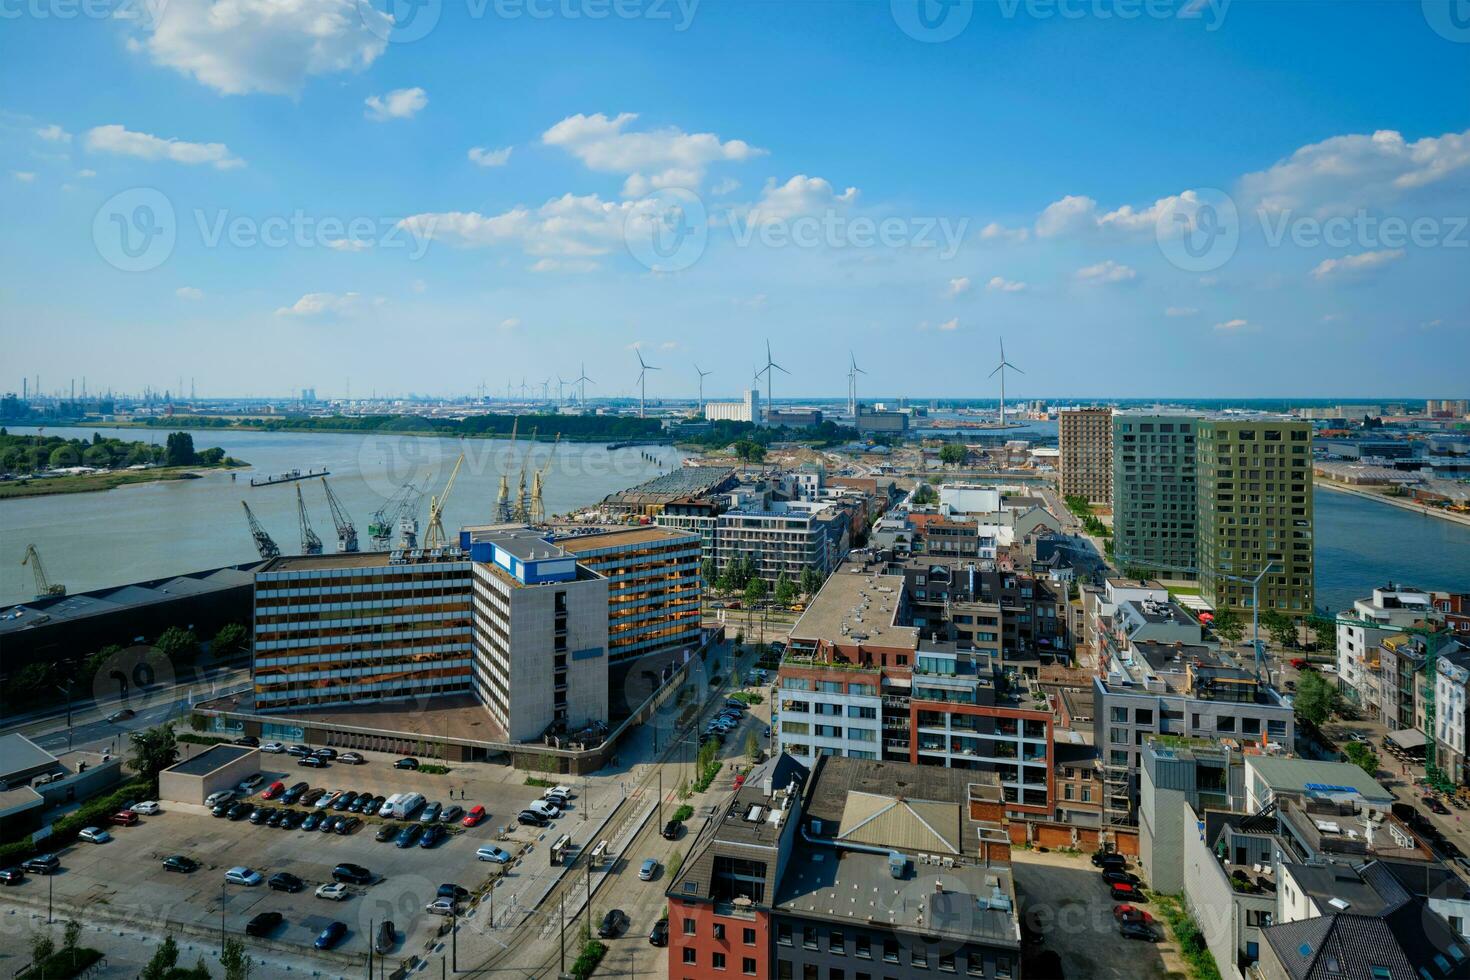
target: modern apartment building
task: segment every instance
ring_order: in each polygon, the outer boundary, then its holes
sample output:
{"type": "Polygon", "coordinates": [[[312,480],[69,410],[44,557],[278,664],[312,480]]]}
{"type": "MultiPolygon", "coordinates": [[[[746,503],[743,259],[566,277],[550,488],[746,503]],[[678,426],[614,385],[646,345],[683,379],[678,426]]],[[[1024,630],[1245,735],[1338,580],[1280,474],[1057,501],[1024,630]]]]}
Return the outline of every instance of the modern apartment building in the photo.
{"type": "Polygon", "coordinates": [[[1363,626],[1341,624],[1337,625],[1338,686],[1345,699],[1359,706],[1371,717],[1378,717],[1382,701],[1380,643],[1394,632],[1375,628],[1370,624],[1404,627],[1438,618],[1429,593],[1388,583],[1384,588],[1375,588],[1370,596],[1356,600],[1353,609],[1336,613],[1341,618],[1363,621],[1363,626]]]}
{"type": "Polygon", "coordinates": [[[1083,497],[1091,503],[1107,505],[1112,503],[1113,478],[1112,409],[1105,407],[1065,409],[1059,412],[1059,468],[1060,486],[1063,496],[1083,497]]]}
{"type": "Polygon", "coordinates": [[[1223,416],[1200,418],[1196,430],[1196,460],[1199,578],[1202,594],[1215,607],[1249,615],[1253,598],[1252,580],[1263,571],[1267,572],[1259,584],[1259,606],[1300,620],[1313,612],[1314,593],[1313,509],[1310,423],[1283,418],[1223,416]]]}
{"type": "Polygon", "coordinates": [[[671,650],[692,648],[700,639],[700,580],[701,542],[699,534],[656,527],[636,527],[554,537],[554,544],[576,559],[577,563],[606,579],[608,594],[608,663],[612,665],[671,650]]]}
{"type": "Polygon", "coordinates": [[[797,582],[806,568],[815,568],[825,575],[841,560],[850,546],[850,515],[847,509],[831,502],[772,502],[766,507],[738,507],[719,515],[714,548],[717,571],[721,573],[735,561],[750,560],[757,576],[773,584],[783,575],[797,582]]]}
{"type": "Polygon", "coordinates": [[[354,553],[274,558],[255,573],[253,697],[258,710],[266,712],[470,692],[472,684],[471,647],[470,556],[456,548],[433,552],[354,553]]]}
{"type": "Polygon", "coordinates": [[[1197,495],[1195,471],[1195,415],[1125,411],[1113,414],[1113,513],[1114,553],[1120,565],[1144,570],[1147,574],[1169,573],[1169,577],[1189,576],[1196,567],[1197,495]]]}

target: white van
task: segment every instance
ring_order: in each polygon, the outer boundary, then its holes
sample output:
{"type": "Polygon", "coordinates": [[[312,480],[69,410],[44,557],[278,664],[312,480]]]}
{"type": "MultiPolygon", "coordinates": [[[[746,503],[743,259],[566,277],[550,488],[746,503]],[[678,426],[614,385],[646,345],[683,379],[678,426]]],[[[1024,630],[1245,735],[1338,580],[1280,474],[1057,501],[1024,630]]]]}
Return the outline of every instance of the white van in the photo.
{"type": "Polygon", "coordinates": [[[561,810],[555,804],[543,800],[530,803],[526,809],[539,814],[549,819],[555,819],[561,815],[561,810]]]}
{"type": "MultiPolygon", "coordinates": [[[[397,819],[409,819],[421,808],[425,805],[426,801],[424,795],[417,793],[407,793],[401,795],[396,803],[392,805],[392,810],[382,815],[397,819]]],[[[386,811],[389,804],[385,804],[386,811]]]]}
{"type": "Polygon", "coordinates": [[[378,814],[380,817],[391,818],[395,816],[396,812],[396,808],[406,794],[398,794],[390,795],[379,809],[378,814]]]}

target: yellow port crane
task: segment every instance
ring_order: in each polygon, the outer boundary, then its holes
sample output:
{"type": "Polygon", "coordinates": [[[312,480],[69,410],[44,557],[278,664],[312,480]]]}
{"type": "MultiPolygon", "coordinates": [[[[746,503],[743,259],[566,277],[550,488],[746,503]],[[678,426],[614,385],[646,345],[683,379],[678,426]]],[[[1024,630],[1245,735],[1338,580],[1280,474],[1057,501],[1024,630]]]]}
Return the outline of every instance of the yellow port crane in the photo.
{"type": "Polygon", "coordinates": [[[442,522],[442,513],[455,482],[465,455],[461,452],[457,458],[451,473],[442,492],[431,499],[428,527],[425,537],[424,548],[429,549],[443,548],[448,543],[442,522]]]}
{"type": "Polygon", "coordinates": [[[544,479],[554,459],[556,450],[559,444],[560,432],[554,438],[553,445],[543,466],[533,473],[529,516],[531,524],[542,524],[545,519],[545,514],[543,497],[544,479]]]}
{"type": "Polygon", "coordinates": [[[55,596],[64,596],[67,592],[66,585],[59,583],[52,583],[46,575],[41,557],[35,544],[29,544],[21,563],[22,567],[28,565],[32,568],[36,585],[36,598],[40,599],[55,596]]]}
{"type": "MultiPolygon", "coordinates": [[[[499,523],[508,523],[511,519],[511,507],[509,497],[508,474],[502,471],[499,482],[495,513],[495,520],[499,523]]],[[[517,436],[519,419],[517,415],[513,422],[508,458],[513,457],[515,443],[517,436]]]]}
{"type": "Polygon", "coordinates": [[[527,485],[527,468],[532,450],[536,441],[538,430],[534,427],[531,434],[532,446],[528,448],[522,463],[517,494],[513,507],[512,518],[515,523],[526,523],[530,521],[530,514],[529,495],[527,485]]]}

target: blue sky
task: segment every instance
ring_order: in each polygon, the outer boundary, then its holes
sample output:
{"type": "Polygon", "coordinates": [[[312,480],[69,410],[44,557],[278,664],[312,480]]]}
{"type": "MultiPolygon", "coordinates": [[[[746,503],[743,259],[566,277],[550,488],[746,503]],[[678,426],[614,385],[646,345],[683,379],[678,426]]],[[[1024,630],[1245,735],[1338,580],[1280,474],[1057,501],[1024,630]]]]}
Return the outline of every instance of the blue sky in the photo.
{"type": "Polygon", "coordinates": [[[871,393],[993,398],[998,338],[1027,374],[1012,379],[1011,396],[1463,396],[1470,353],[1470,33],[1430,3],[1155,2],[1153,17],[1142,2],[923,2],[938,35],[924,33],[906,1],[764,3],[656,0],[587,0],[431,0],[410,19],[340,0],[135,0],[111,17],[76,15],[81,0],[9,0],[0,29],[0,302],[6,390],[39,373],[48,391],[85,374],[91,387],[167,388],[192,375],[202,395],[273,394],[313,385],[320,394],[454,393],[575,372],[584,359],[597,396],[635,393],[636,345],[651,364],[649,395],[690,396],[701,363],[709,396],[745,385],[767,338],[792,377],[777,376],[777,394],[840,395],[852,347],[871,393]]]}

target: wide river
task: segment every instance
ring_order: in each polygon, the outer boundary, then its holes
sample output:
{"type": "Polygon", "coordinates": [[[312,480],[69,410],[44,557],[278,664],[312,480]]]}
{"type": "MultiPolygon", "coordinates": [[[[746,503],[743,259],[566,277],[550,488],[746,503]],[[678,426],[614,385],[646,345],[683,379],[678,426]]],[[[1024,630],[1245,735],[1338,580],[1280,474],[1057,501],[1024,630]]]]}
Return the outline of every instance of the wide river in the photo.
{"type": "MultiPolygon", "coordinates": [[[[551,445],[384,435],[202,431],[191,431],[198,449],[216,445],[253,465],[250,470],[210,474],[202,479],[134,485],[105,492],[0,500],[0,604],[26,600],[35,592],[31,570],[18,564],[28,543],[37,544],[52,580],[82,591],[252,560],[256,556],[239,501],[246,500],[286,554],[300,551],[295,486],[301,486],[314,529],[331,551],[336,540],[319,480],[251,489],[248,478],[294,469],[330,469],[330,482],[354,521],[364,548],[369,515],[405,480],[440,491],[461,448],[467,455],[444,513],[444,526],[452,536],[460,525],[491,521],[501,473],[510,473],[512,494],[529,447],[533,469],[547,463],[551,445]]],[[[1470,528],[1342,493],[1316,491],[1317,605],[1339,610],[1389,580],[1431,589],[1470,590],[1470,528]]],[[[559,445],[546,476],[545,500],[548,513],[566,513],[680,465],[682,454],[668,446],[609,451],[604,444],[559,445]]],[[[164,440],[163,430],[47,428],[49,433],[84,436],[102,430],[124,439],[164,440]]],[[[428,509],[427,494],[418,508],[421,524],[428,509]]]]}

